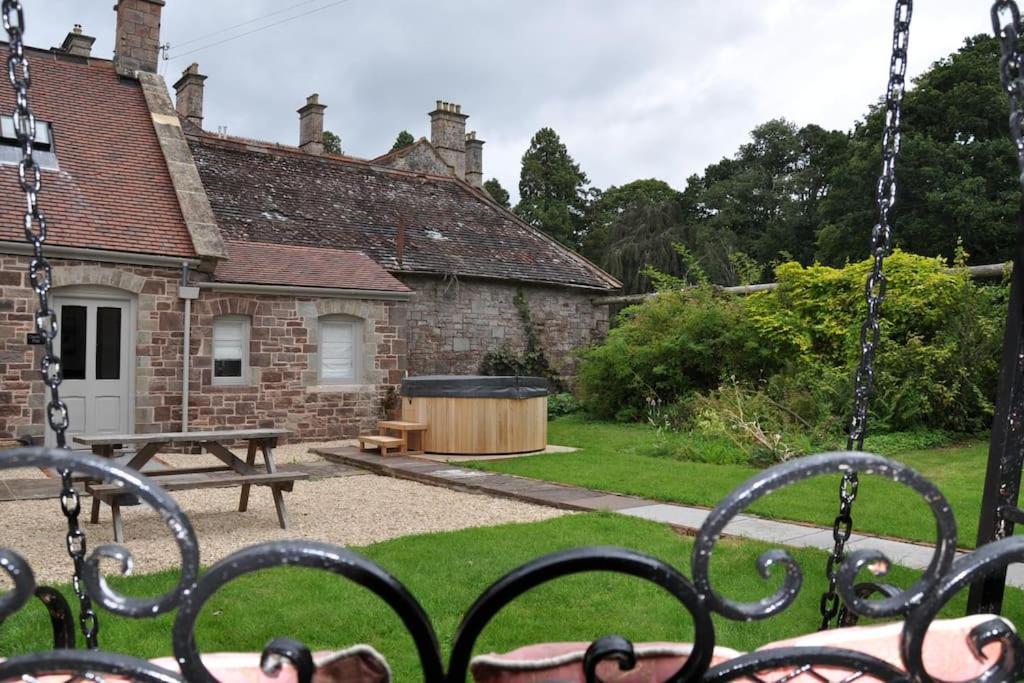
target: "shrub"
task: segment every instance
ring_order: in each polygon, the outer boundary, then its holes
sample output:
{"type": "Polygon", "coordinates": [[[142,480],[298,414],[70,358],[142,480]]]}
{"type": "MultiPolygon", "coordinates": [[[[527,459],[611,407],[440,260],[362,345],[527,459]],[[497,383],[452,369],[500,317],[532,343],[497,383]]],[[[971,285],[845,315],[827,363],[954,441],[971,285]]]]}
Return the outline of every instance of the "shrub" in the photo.
{"type": "Polygon", "coordinates": [[[768,349],[759,344],[756,335],[746,322],[741,300],[707,286],[681,291],[666,291],[642,304],[625,309],[620,315],[620,324],[612,329],[604,342],[583,351],[577,377],[580,397],[587,410],[600,418],[643,419],[651,401],[671,406],[693,392],[711,390],[718,386],[726,372],[746,381],[753,381],[763,376],[772,364],[768,349]]]}
{"type": "Polygon", "coordinates": [[[571,393],[564,392],[549,395],[547,405],[548,419],[576,413],[581,411],[582,407],[580,403],[571,393]]]}
{"type": "MultiPolygon", "coordinates": [[[[861,325],[865,316],[864,286],[871,263],[866,261],[839,269],[786,263],[776,268],[777,289],[742,297],[724,294],[709,287],[663,292],[643,304],[626,309],[604,343],[582,352],[578,378],[583,406],[600,418],[645,419],[648,404],[669,405],[692,401],[695,393],[711,399],[726,379],[749,391],[758,392],[811,426],[810,439],[841,433],[852,404],[852,378],[859,359],[861,325]]],[[[943,261],[895,251],[887,260],[888,289],[882,312],[880,344],[875,363],[875,390],[871,400],[871,433],[919,428],[960,432],[983,430],[991,419],[1005,309],[1006,285],[984,286],[972,282],[965,268],[949,270],[943,261]]]]}
{"type": "Polygon", "coordinates": [[[864,449],[869,452],[890,456],[913,451],[932,449],[953,444],[956,440],[956,435],[947,431],[923,429],[917,429],[912,431],[896,432],[886,434],[870,435],[865,439],[864,449]]]}

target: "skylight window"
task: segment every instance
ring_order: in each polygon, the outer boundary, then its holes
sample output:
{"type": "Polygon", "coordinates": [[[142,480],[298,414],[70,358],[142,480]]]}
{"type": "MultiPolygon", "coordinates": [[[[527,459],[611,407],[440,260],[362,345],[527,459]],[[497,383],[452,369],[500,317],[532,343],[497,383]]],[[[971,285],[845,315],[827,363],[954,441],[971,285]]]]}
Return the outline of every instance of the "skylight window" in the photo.
{"type": "MultiPolygon", "coordinates": [[[[47,170],[59,170],[53,139],[53,133],[51,124],[37,119],[35,142],[33,149],[33,157],[40,167],[47,170]]],[[[0,117],[0,164],[18,164],[21,159],[21,147],[17,135],[13,117],[4,115],[0,117]]]]}

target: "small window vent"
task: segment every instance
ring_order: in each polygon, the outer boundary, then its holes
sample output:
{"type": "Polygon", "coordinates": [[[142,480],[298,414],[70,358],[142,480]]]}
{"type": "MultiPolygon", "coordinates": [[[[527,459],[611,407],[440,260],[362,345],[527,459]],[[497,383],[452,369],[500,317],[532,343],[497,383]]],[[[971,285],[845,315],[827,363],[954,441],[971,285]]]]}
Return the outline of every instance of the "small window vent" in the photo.
{"type": "MultiPolygon", "coordinates": [[[[33,149],[33,156],[41,168],[49,170],[58,170],[58,164],[54,146],[52,126],[49,122],[42,121],[37,119],[35,141],[33,149]]],[[[4,114],[0,119],[0,164],[19,164],[21,157],[21,146],[19,142],[13,118],[4,114]]]]}

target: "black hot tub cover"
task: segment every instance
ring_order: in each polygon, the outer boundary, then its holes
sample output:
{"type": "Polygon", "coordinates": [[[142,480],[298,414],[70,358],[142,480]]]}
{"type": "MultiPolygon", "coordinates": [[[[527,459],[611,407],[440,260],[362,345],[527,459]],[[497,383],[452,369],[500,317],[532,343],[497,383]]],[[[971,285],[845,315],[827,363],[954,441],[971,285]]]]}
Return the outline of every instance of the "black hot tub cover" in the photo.
{"type": "Polygon", "coordinates": [[[431,375],[431,376],[408,377],[402,380],[401,395],[407,397],[450,397],[473,398],[509,398],[520,399],[544,397],[549,394],[547,379],[540,377],[488,376],[431,375]]]}

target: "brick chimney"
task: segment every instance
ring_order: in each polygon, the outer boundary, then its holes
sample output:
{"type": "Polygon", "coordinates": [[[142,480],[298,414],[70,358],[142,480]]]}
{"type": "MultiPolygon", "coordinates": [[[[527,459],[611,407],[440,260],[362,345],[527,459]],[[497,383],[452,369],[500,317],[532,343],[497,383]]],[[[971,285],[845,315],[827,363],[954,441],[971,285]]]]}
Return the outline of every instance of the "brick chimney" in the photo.
{"type": "Polygon", "coordinates": [[[318,94],[314,93],[308,97],[305,105],[298,110],[300,119],[299,146],[303,151],[312,154],[320,155],[324,153],[323,138],[323,125],[325,105],[320,104],[318,94]]]}
{"type": "Polygon", "coordinates": [[[181,77],[173,85],[176,95],[176,112],[201,128],[203,120],[203,109],[204,83],[208,76],[200,74],[198,63],[193,63],[184,70],[181,77]]]}
{"type": "Polygon", "coordinates": [[[88,58],[91,56],[91,47],[95,41],[95,37],[84,35],[81,24],[75,24],[73,30],[67,34],[60,48],[56,49],[60,53],[77,57],[88,58]]]}
{"type": "Polygon", "coordinates": [[[471,131],[465,135],[465,181],[476,188],[483,188],[483,174],[482,151],[484,141],[477,138],[476,131],[471,131]]]}
{"type": "Polygon", "coordinates": [[[136,71],[156,73],[159,60],[161,12],[166,0],[117,0],[114,9],[117,16],[116,27],[114,64],[121,75],[133,77],[136,71]]]}
{"type": "Polygon", "coordinates": [[[466,178],[466,120],[469,116],[461,113],[461,105],[437,100],[436,109],[429,114],[431,122],[431,142],[443,159],[449,164],[454,167],[456,176],[460,178],[466,178]]]}

